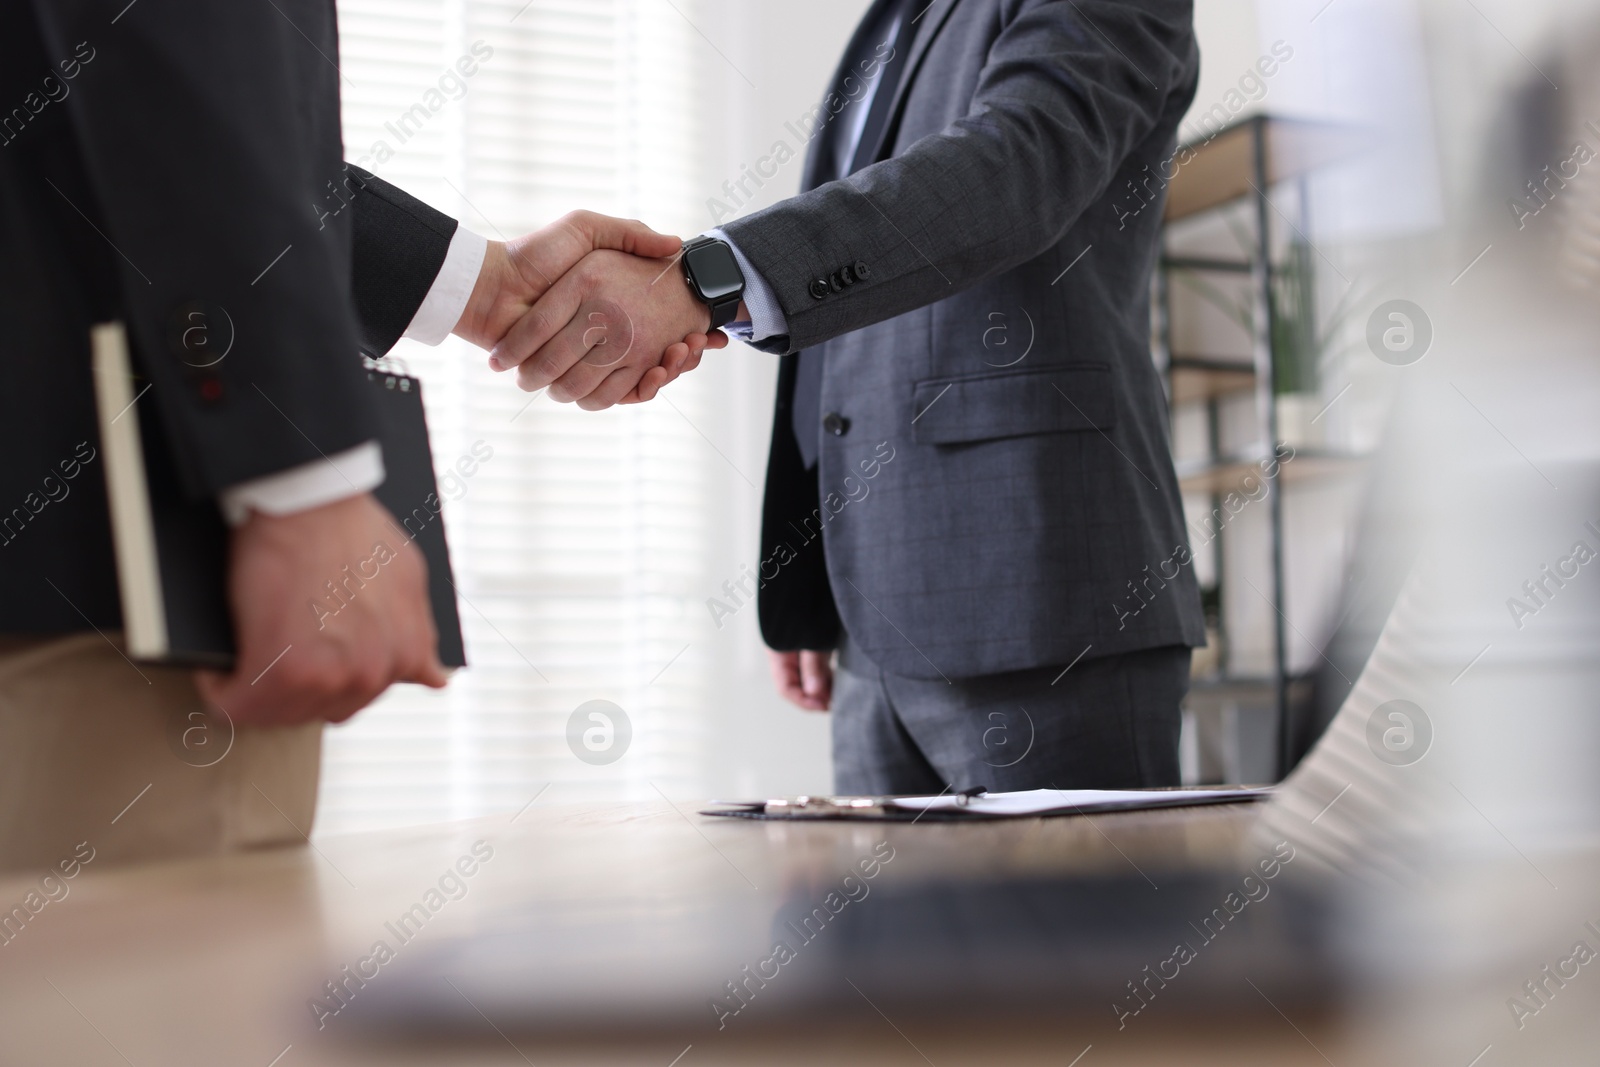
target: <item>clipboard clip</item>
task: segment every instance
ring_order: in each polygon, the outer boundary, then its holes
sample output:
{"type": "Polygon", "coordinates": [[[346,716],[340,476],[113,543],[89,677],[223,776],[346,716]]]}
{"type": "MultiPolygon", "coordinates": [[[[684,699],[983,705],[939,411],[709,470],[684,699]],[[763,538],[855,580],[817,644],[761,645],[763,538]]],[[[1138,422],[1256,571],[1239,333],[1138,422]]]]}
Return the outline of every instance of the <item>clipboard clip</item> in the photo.
{"type": "MultiPolygon", "coordinates": [[[[895,804],[893,796],[832,796],[807,794],[759,801],[713,802],[713,807],[701,814],[739,815],[797,819],[895,819],[912,817],[910,810],[895,804]]],[[[959,807],[967,807],[972,800],[987,794],[986,786],[977,786],[951,794],[959,807]]]]}
{"type": "Polygon", "coordinates": [[[976,786],[971,788],[959,791],[953,794],[958,807],[968,807],[972,801],[988,793],[987,786],[976,786]]]}
{"type": "Polygon", "coordinates": [[[792,797],[770,799],[764,803],[764,811],[769,814],[814,817],[846,817],[883,816],[889,812],[889,798],[880,796],[824,796],[800,795],[792,797]]]}
{"type": "Polygon", "coordinates": [[[707,815],[737,815],[786,819],[836,819],[841,818],[880,819],[897,817],[900,813],[891,803],[893,798],[886,796],[844,796],[799,795],[755,801],[713,801],[710,808],[700,813],[707,815]]]}

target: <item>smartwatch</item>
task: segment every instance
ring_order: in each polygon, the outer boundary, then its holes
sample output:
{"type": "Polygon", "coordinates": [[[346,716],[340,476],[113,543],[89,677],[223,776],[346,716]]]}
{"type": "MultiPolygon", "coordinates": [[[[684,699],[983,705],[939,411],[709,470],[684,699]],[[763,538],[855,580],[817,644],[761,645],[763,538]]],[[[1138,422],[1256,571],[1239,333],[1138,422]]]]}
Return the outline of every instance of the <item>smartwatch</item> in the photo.
{"type": "Polygon", "coordinates": [[[685,243],[682,260],[686,281],[693,295],[711,310],[710,329],[719,329],[735,319],[746,287],[744,275],[730,246],[724,241],[712,237],[702,236],[685,243]]]}

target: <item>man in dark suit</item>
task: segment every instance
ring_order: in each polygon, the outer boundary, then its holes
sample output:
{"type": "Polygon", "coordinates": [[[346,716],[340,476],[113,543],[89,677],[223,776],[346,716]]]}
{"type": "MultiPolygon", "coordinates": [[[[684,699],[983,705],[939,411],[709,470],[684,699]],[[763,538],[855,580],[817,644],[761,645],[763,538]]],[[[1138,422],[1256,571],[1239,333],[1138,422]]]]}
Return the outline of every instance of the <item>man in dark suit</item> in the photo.
{"type": "MultiPolygon", "coordinates": [[[[370,492],[384,477],[371,395],[357,351],[383,354],[404,334],[438,342],[451,328],[482,345],[494,342],[564,270],[597,246],[668,256],[680,243],[633,224],[581,213],[509,245],[478,240],[453,221],[342,159],[333,0],[281,0],[276,4],[29,0],[0,6],[0,311],[6,352],[0,423],[0,866],[53,861],[92,834],[102,855],[154,855],[296,836],[311,824],[321,723],[346,719],[396,680],[443,685],[420,553],[403,551],[330,622],[307,610],[325,585],[393,529],[370,492]],[[171,446],[148,461],[169,466],[193,497],[215,499],[233,524],[229,583],[240,653],[232,676],[201,676],[202,702],[188,673],[132,664],[113,639],[121,623],[90,371],[89,328],[108,319],[125,321],[149,387],[134,401],[171,446]],[[202,768],[164,735],[203,723],[228,734],[225,756],[202,768]],[[226,711],[230,726],[205,719],[206,705],[226,711]],[[112,817],[137,794],[139,801],[111,832],[112,817]]],[[[647,393],[667,374],[637,367],[647,393]]]]}
{"type": "MultiPolygon", "coordinates": [[[[849,792],[938,792],[941,788],[1175,785],[1181,701],[1187,690],[1189,650],[1205,640],[1168,441],[1165,398],[1150,356],[1148,290],[1178,125],[1194,95],[1199,67],[1190,0],[877,0],[869,10],[820,109],[802,194],[716,231],[738,266],[741,305],[729,328],[783,357],[764,506],[759,615],[783,693],[802,707],[833,710],[836,787],[849,792]],[[1146,209],[1126,208],[1130,186],[1146,209]]],[[[676,287],[643,288],[640,268],[599,252],[551,289],[541,318],[552,324],[613,299],[665,340],[722,320],[676,287]]],[[[560,332],[519,325],[500,346],[525,388],[586,389],[590,381],[577,320],[560,332]]]]}

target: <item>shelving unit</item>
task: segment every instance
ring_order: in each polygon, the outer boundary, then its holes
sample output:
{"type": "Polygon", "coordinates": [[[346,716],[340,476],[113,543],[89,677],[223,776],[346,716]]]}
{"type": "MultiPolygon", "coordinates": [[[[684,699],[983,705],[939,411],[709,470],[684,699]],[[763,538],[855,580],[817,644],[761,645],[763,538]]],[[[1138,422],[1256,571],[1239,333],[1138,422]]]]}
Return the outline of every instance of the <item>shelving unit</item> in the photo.
{"type": "Polygon", "coordinates": [[[1238,363],[1200,357],[1173,357],[1167,366],[1170,395],[1169,400],[1174,406],[1217,398],[1253,390],[1257,381],[1253,369],[1238,363]]]}
{"type": "MultiPolygon", "coordinates": [[[[1179,464],[1177,470],[1181,490],[1186,493],[1208,493],[1219,497],[1244,485],[1251,473],[1259,473],[1268,456],[1222,457],[1196,464],[1179,464]]],[[[1280,465],[1276,482],[1285,485],[1350,474],[1360,470],[1366,460],[1362,456],[1304,449],[1298,449],[1291,461],[1280,465]]]]}
{"type": "Polygon", "coordinates": [[[1214,512],[1253,475],[1265,484],[1270,530],[1270,597],[1273,609],[1273,670],[1266,678],[1230,675],[1223,550],[1224,527],[1211,540],[1215,578],[1206,599],[1214,605],[1218,674],[1195,681],[1196,691],[1270,699],[1277,720],[1276,761],[1279,778],[1287,774],[1295,760],[1294,680],[1289,673],[1285,587],[1283,492],[1287,485],[1348,473],[1359,468],[1361,457],[1297,447],[1291,462],[1261,466],[1280,446],[1273,326],[1273,285],[1284,266],[1273,262],[1274,188],[1292,182],[1300,184],[1299,220],[1282,220],[1303,235],[1307,230],[1305,180],[1310,173],[1349,156],[1360,144],[1350,130],[1263,115],[1247,118],[1179,151],[1182,163],[1167,189],[1166,225],[1245,203],[1250,220],[1250,254],[1243,259],[1167,254],[1166,240],[1155,281],[1155,357],[1164,374],[1171,408],[1200,404],[1206,413],[1207,455],[1202,461],[1178,464],[1180,485],[1185,494],[1208,494],[1214,512]],[[1173,354],[1172,275],[1184,271],[1247,279],[1250,295],[1250,354],[1238,359],[1173,354]],[[1241,454],[1225,454],[1221,443],[1219,403],[1242,394],[1253,394],[1260,439],[1241,454]]]}

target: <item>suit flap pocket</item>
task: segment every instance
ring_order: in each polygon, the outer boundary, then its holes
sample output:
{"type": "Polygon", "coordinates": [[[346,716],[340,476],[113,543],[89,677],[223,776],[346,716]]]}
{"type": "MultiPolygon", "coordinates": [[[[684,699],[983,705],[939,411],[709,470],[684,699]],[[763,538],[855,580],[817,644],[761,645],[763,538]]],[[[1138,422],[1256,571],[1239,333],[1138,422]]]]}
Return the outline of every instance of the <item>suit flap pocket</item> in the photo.
{"type": "Polygon", "coordinates": [[[1115,424],[1115,407],[1110,370],[1104,363],[957,378],[931,379],[915,384],[913,438],[919,444],[957,444],[1037,434],[1111,429],[1115,424]]]}

